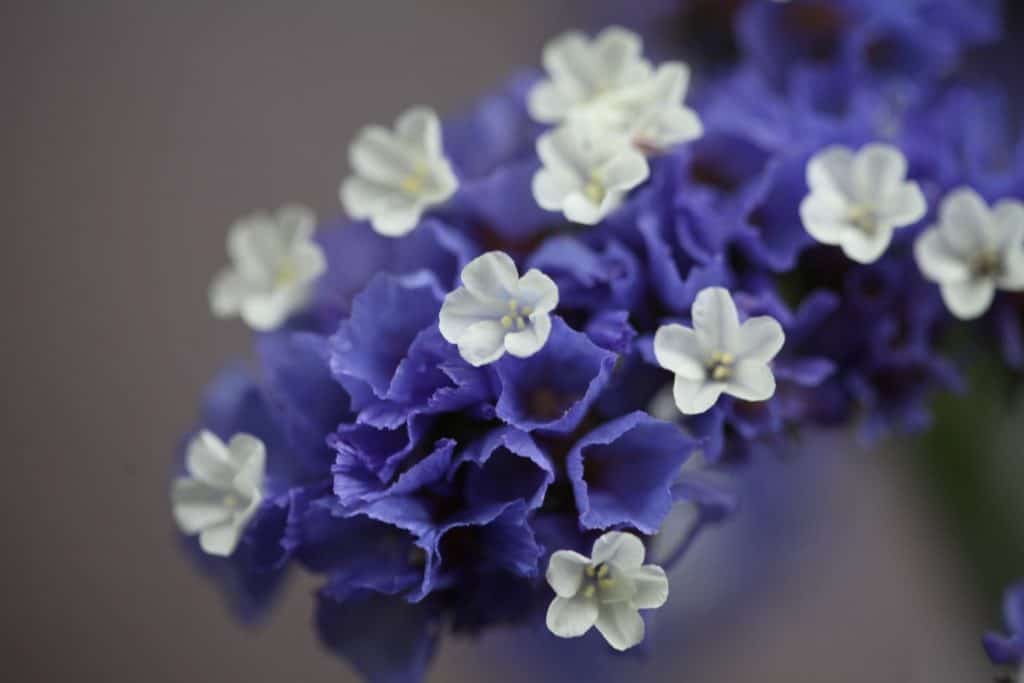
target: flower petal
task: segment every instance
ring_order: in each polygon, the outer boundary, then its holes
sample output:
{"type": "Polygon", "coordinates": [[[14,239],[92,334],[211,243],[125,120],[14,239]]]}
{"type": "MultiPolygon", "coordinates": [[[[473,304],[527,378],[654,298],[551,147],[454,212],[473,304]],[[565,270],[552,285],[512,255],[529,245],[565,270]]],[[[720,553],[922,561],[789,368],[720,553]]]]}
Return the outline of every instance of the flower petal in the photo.
{"type": "Polygon", "coordinates": [[[703,413],[710,409],[718,400],[726,385],[720,382],[696,381],[687,379],[681,376],[676,375],[673,386],[673,397],[677,407],[683,414],[694,415],[703,413]]]}
{"type": "Polygon", "coordinates": [[[475,296],[464,287],[460,287],[446,295],[439,314],[439,328],[442,335],[449,343],[457,344],[469,328],[474,324],[487,321],[492,321],[504,313],[506,307],[496,302],[485,302],[475,296]]]}
{"type": "Polygon", "coordinates": [[[506,331],[498,321],[488,320],[472,324],[459,339],[458,345],[461,357],[476,368],[494,362],[503,356],[505,352],[505,337],[506,331]]]}
{"type": "Polygon", "coordinates": [[[645,554],[645,549],[642,541],[634,534],[613,531],[604,534],[595,541],[591,555],[591,562],[596,565],[607,562],[613,563],[622,570],[629,572],[638,568],[642,565],[645,554]]]}
{"type": "Polygon", "coordinates": [[[845,255],[858,263],[867,264],[877,261],[884,253],[891,243],[893,230],[880,225],[872,232],[867,232],[857,227],[847,227],[841,236],[840,246],[845,255]]]}
{"type": "Polygon", "coordinates": [[[558,596],[550,603],[546,616],[546,624],[549,630],[558,637],[567,638],[579,637],[586,633],[594,624],[598,617],[598,606],[595,600],[578,595],[572,598],[567,598],[558,596]]]}
{"type": "Polygon", "coordinates": [[[768,400],[774,394],[776,386],[773,374],[770,369],[765,363],[754,360],[740,359],[733,368],[731,376],[726,384],[725,392],[730,394],[742,400],[755,402],[768,400]]]}
{"type": "Polygon", "coordinates": [[[545,314],[534,314],[531,318],[531,323],[522,331],[507,333],[504,338],[504,347],[510,354],[519,358],[526,358],[536,354],[546,343],[551,333],[551,321],[549,316],[545,314]]]}
{"type": "Polygon", "coordinates": [[[876,206],[895,188],[905,179],[907,171],[907,159],[899,149],[891,145],[879,143],[871,143],[861,148],[854,157],[852,170],[856,193],[856,199],[870,206],[876,206]]]}
{"type": "Polygon", "coordinates": [[[841,146],[830,146],[815,155],[809,162],[807,168],[807,184],[814,193],[820,190],[829,190],[849,200],[854,198],[853,168],[854,154],[852,150],[841,146]]]}
{"type": "Polygon", "coordinates": [[[653,345],[656,360],[661,367],[681,377],[696,382],[702,382],[706,376],[705,366],[708,353],[703,347],[697,334],[692,329],[676,324],[661,326],[655,334],[653,345]]]}
{"type": "Polygon", "coordinates": [[[412,107],[404,112],[397,120],[395,128],[396,132],[402,139],[420,149],[428,156],[437,157],[443,154],[441,142],[441,132],[440,123],[437,115],[432,109],[425,107],[412,107]]]}
{"type": "Polygon", "coordinates": [[[477,297],[487,302],[499,301],[503,303],[513,297],[518,288],[519,275],[514,261],[509,255],[501,251],[492,251],[483,254],[469,262],[462,270],[461,279],[467,290],[477,297]]]}
{"type": "Polygon", "coordinates": [[[611,646],[616,650],[623,651],[633,647],[643,641],[645,633],[645,625],[636,608],[629,602],[619,602],[606,605],[602,605],[596,623],[597,628],[611,646]]]}
{"type": "Polygon", "coordinates": [[[584,570],[590,565],[590,560],[577,552],[566,550],[562,550],[554,552],[549,561],[546,579],[558,597],[569,598],[575,596],[582,582],[584,570]]]}
{"type": "Polygon", "coordinates": [[[172,511],[176,522],[183,533],[194,534],[204,529],[229,521],[232,514],[224,505],[225,491],[210,486],[194,479],[180,478],[173,482],[171,492],[172,511]]]}
{"type": "Polygon", "coordinates": [[[785,343],[785,335],[781,325],[775,319],[768,316],[759,316],[747,320],[740,326],[738,346],[736,354],[739,359],[749,360],[767,363],[777,355],[785,343]]]}
{"type": "Polygon", "coordinates": [[[559,291],[555,282],[546,274],[536,268],[532,268],[518,281],[519,291],[521,299],[533,308],[533,313],[549,313],[557,307],[559,302],[559,291]]]}
{"type": "Polygon", "coordinates": [[[721,287],[711,287],[703,289],[697,296],[692,308],[693,327],[704,348],[714,351],[734,352],[737,348],[739,332],[739,322],[738,313],[731,295],[727,290],[721,287]]]}
{"type": "Polygon", "coordinates": [[[945,283],[941,287],[942,298],[951,312],[957,317],[963,320],[968,320],[978,318],[986,312],[992,303],[995,292],[995,283],[989,279],[973,279],[961,282],[945,283]]]}
{"type": "Polygon", "coordinates": [[[216,435],[207,430],[202,430],[189,444],[186,455],[186,468],[190,475],[200,481],[223,489],[228,490],[233,482],[236,470],[228,448],[216,435]]]}
{"type": "Polygon", "coordinates": [[[234,552],[243,531],[244,525],[230,521],[207,529],[201,532],[199,540],[201,549],[208,554],[221,557],[228,557],[234,552]]]}
{"type": "Polygon", "coordinates": [[[951,246],[945,238],[943,232],[935,228],[931,228],[920,235],[914,245],[914,253],[918,266],[927,279],[937,282],[945,282],[964,281],[970,278],[970,270],[962,255],[951,246]]]}
{"type": "Polygon", "coordinates": [[[881,219],[893,227],[903,227],[919,222],[927,213],[928,209],[927,202],[919,185],[914,182],[907,182],[901,184],[898,188],[890,192],[880,209],[881,219]]]}
{"type": "Polygon", "coordinates": [[[940,229],[948,244],[962,256],[968,257],[995,245],[990,243],[990,233],[993,232],[991,214],[983,199],[972,189],[964,187],[953,191],[943,201],[940,208],[940,229]]]}
{"type": "Polygon", "coordinates": [[[669,592],[669,583],[664,570],[656,565],[645,565],[632,574],[632,578],[636,587],[636,592],[633,598],[633,604],[640,609],[651,609],[661,607],[667,600],[669,592]]]}

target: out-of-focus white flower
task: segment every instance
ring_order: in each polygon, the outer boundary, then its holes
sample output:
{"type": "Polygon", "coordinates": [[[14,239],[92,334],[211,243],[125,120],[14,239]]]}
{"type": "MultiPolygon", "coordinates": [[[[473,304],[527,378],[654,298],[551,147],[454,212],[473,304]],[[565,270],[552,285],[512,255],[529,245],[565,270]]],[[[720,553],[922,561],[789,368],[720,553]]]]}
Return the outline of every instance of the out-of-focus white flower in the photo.
{"type": "Polygon", "coordinates": [[[641,153],[613,137],[603,135],[586,124],[560,127],[541,136],[537,143],[538,154],[544,166],[533,177],[533,194],[539,205],[546,210],[562,212],[572,222],[594,225],[620,205],[628,191],[642,183],[649,176],[649,167],[645,158],[641,153]]]}
{"type": "Polygon", "coordinates": [[[232,263],[217,275],[210,287],[209,298],[212,312],[219,317],[239,316],[252,328],[263,331],[275,328],[307,303],[314,281],[326,270],[326,260],[322,250],[312,239],[316,216],[306,208],[291,206],[282,208],[274,214],[260,213],[239,220],[230,229],[226,246],[232,263]]]}
{"type": "Polygon", "coordinates": [[[261,503],[265,461],[265,446],[259,439],[247,434],[236,434],[227,445],[215,435],[204,430],[191,441],[186,454],[186,466],[189,476],[176,479],[172,484],[171,495],[173,515],[180,529],[186,534],[199,536],[200,547],[208,554],[225,557],[233,553],[247,523],[261,503]]]}
{"type": "Polygon", "coordinates": [[[988,311],[997,289],[1012,291],[1024,291],[1024,203],[1014,200],[1002,200],[991,209],[973,189],[959,188],[946,197],[940,207],[939,223],[925,231],[915,242],[915,256],[921,270],[927,278],[939,284],[943,299],[951,312],[960,319],[973,319],[988,311]]]}
{"type": "Polygon", "coordinates": [[[592,40],[580,32],[569,32],[549,42],[544,48],[542,60],[549,77],[534,87],[529,96],[528,107],[531,114],[537,121],[544,123],[557,123],[563,121],[572,113],[593,105],[599,105],[601,99],[609,94],[647,79],[652,73],[651,64],[642,57],[642,41],[638,35],[620,27],[608,27],[592,40]]]}
{"type": "Polygon", "coordinates": [[[517,357],[529,357],[541,349],[547,341],[551,330],[550,313],[558,306],[558,287],[547,275],[536,269],[529,270],[521,278],[511,257],[499,250],[483,254],[467,264],[460,275],[463,285],[446,296],[439,315],[439,330],[448,343],[456,344],[463,359],[476,367],[495,362],[507,352],[517,357]]]}
{"type": "Polygon", "coordinates": [[[361,131],[349,149],[350,163],[355,173],[343,182],[340,192],[341,200],[347,212],[354,218],[370,220],[374,230],[385,236],[400,237],[415,228],[426,209],[444,202],[454,194],[459,183],[443,152],[440,123],[435,111],[419,107],[407,111],[398,118],[394,131],[378,126],[368,126],[361,131]]]}
{"type": "Polygon", "coordinates": [[[620,651],[628,649],[643,641],[646,625],[637,610],[659,608],[666,602],[669,590],[668,579],[660,566],[643,564],[645,553],[644,544],[634,535],[621,532],[607,532],[595,542],[590,559],[573,551],[561,550],[552,554],[546,574],[547,581],[556,594],[547,611],[546,622],[550,632],[562,638],[580,637],[595,626],[613,648],[620,651]]]}
{"type": "Polygon", "coordinates": [[[927,211],[927,203],[917,183],[906,180],[907,160],[900,150],[890,145],[873,143],[856,151],[840,146],[829,147],[815,155],[808,164],[806,177],[811,193],[801,202],[800,213],[803,224],[810,235],[823,244],[838,245],[850,259],[862,263],[871,263],[880,258],[891,242],[895,229],[911,225],[923,218],[927,211]]]}
{"type": "Polygon", "coordinates": [[[655,334],[654,351],[659,365],[675,374],[673,393],[676,405],[683,414],[698,414],[707,411],[724,392],[746,401],[765,401],[775,393],[775,379],[768,364],[784,346],[785,336],[780,323],[768,316],[753,317],[740,324],[737,310],[729,292],[723,288],[712,287],[701,290],[692,307],[693,330],[676,323],[660,327],[655,334]]]}

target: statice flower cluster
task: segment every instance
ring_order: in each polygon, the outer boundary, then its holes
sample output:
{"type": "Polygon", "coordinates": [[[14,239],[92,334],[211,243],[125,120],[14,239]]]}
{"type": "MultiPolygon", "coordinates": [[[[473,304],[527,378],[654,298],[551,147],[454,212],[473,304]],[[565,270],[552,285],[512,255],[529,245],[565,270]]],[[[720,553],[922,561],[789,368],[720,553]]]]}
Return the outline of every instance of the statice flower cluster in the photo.
{"type": "MultiPolygon", "coordinates": [[[[968,49],[1000,39],[998,3],[974,0],[679,0],[673,8],[729,48],[668,40],[647,51],[639,34],[617,27],[556,37],[543,50],[542,68],[519,73],[464,115],[443,120],[429,107],[411,107],[388,126],[369,125],[352,140],[339,200],[351,219],[317,220],[301,206],[250,215],[229,229],[229,265],[210,286],[210,307],[220,317],[238,317],[255,331],[255,360],[231,365],[213,380],[171,486],[172,511],[188,549],[245,620],[262,616],[289,568],[298,565],[322,577],[315,608],[319,637],[371,681],[422,681],[440,638],[518,623],[568,639],[596,631],[615,651],[635,648],[672,590],[686,591],[684,558],[698,532],[710,532],[742,503],[722,479],[762,454],[781,454],[802,430],[854,427],[865,441],[929,426],[928,399],[938,391],[965,388],[959,367],[942,352],[945,333],[963,321],[1018,369],[1024,362],[1024,146],[1014,147],[999,87],[969,79],[963,69],[968,49]],[[652,552],[662,524],[676,505],[695,509],[693,526],[677,548],[652,552]]],[[[1002,659],[1021,655],[1013,640],[994,639],[989,650],[1002,659]]]]}

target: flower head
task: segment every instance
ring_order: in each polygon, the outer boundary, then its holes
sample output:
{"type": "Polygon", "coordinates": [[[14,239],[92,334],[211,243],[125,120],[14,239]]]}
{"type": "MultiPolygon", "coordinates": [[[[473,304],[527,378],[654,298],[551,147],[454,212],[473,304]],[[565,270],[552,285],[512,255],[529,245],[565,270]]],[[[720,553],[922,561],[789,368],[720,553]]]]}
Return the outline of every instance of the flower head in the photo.
{"type": "Polygon", "coordinates": [[[800,205],[800,215],[807,232],[820,243],[840,246],[847,257],[860,263],[870,263],[878,260],[891,243],[895,229],[911,225],[923,218],[927,211],[926,201],[917,183],[906,180],[907,160],[900,150],[889,145],[872,143],[856,151],[840,146],[829,147],[812,157],[807,167],[807,182],[811,192],[800,205]]]}
{"type": "Polygon", "coordinates": [[[426,209],[444,202],[456,192],[458,182],[442,148],[440,123],[436,113],[427,108],[411,108],[398,117],[394,132],[379,126],[369,126],[363,129],[350,147],[349,158],[355,173],[343,182],[340,192],[341,200],[350,215],[359,219],[369,219],[377,233],[398,238],[414,229],[426,209]]]}
{"type": "Polygon", "coordinates": [[[636,536],[621,532],[607,532],[594,543],[590,559],[569,549],[557,551],[550,558],[546,578],[556,595],[547,612],[547,626],[552,633],[563,638],[580,637],[594,625],[614,649],[622,651],[639,644],[644,639],[645,625],[637,610],[658,608],[666,602],[668,595],[668,582],[664,571],[657,565],[643,565],[645,550],[642,541],[636,536]]]}
{"type": "Polygon", "coordinates": [[[650,63],[642,57],[642,43],[639,35],[619,27],[608,27],[591,40],[579,32],[569,32],[551,41],[544,49],[543,62],[550,79],[540,82],[530,93],[528,104],[531,115],[542,123],[557,123],[589,107],[600,106],[604,97],[624,87],[632,85],[649,77],[652,70],[650,63]]]}
{"type": "Polygon", "coordinates": [[[540,270],[532,269],[520,277],[514,261],[504,252],[495,251],[483,254],[466,265],[461,275],[463,285],[446,296],[439,314],[440,332],[449,343],[456,344],[463,359],[476,367],[492,363],[507,353],[523,358],[533,355],[544,346],[551,331],[550,313],[558,306],[558,289],[554,282],[540,270]]]}
{"type": "Polygon", "coordinates": [[[745,401],[763,401],[769,399],[775,392],[775,379],[768,364],[782,348],[785,338],[781,325],[769,316],[753,317],[741,324],[731,295],[724,288],[713,287],[702,290],[697,296],[692,309],[693,330],[675,323],[658,328],[654,341],[654,352],[659,365],[675,374],[673,393],[678,409],[685,414],[698,414],[707,411],[724,392],[745,401]]]}
{"type": "Polygon", "coordinates": [[[239,316],[255,330],[268,330],[278,327],[290,315],[303,307],[311,295],[313,283],[326,269],[326,261],[322,250],[312,239],[316,219],[310,210],[299,207],[283,207],[274,214],[259,213],[239,220],[230,229],[227,246],[232,263],[217,276],[210,287],[209,298],[212,311],[218,317],[239,316]]]}
{"type": "Polygon", "coordinates": [[[977,318],[989,309],[997,289],[1013,291],[1024,290],[1024,202],[1006,199],[990,208],[976,192],[968,188],[961,188],[948,195],[941,204],[939,223],[922,234],[915,244],[915,254],[919,267],[927,278],[939,284],[943,300],[954,315],[962,319],[977,318]]]}
{"type": "Polygon", "coordinates": [[[208,554],[226,557],[233,553],[245,527],[261,502],[266,448],[260,440],[248,434],[237,434],[226,444],[211,432],[204,430],[190,443],[186,457],[186,465],[189,476],[176,479],[173,483],[171,493],[173,513],[177,524],[184,533],[192,535],[199,534],[201,548],[208,554]]]}
{"type": "Polygon", "coordinates": [[[533,194],[538,204],[548,211],[560,211],[571,221],[589,225],[595,224],[619,206],[628,191],[644,182],[649,174],[649,167],[643,155],[614,136],[604,135],[599,127],[588,125],[562,126],[540,137],[537,143],[537,152],[544,166],[533,177],[533,194]]]}

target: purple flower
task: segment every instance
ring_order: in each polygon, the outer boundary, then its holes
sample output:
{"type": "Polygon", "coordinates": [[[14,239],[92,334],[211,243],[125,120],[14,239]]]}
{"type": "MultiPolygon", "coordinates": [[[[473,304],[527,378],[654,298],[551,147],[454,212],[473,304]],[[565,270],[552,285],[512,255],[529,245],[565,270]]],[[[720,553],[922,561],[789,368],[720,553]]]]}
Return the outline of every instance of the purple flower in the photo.
{"type": "Polygon", "coordinates": [[[989,657],[995,664],[1004,665],[1015,665],[1024,660],[1024,583],[1018,582],[1008,588],[1004,596],[1003,609],[1005,623],[1009,630],[1009,635],[993,632],[986,633],[983,638],[983,645],[989,657]]]}

